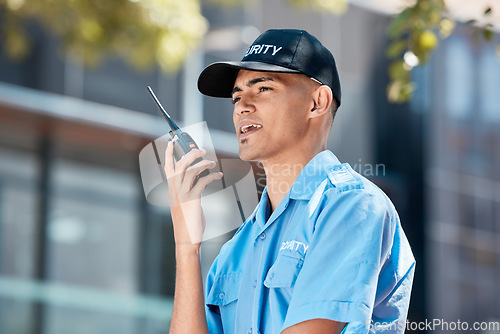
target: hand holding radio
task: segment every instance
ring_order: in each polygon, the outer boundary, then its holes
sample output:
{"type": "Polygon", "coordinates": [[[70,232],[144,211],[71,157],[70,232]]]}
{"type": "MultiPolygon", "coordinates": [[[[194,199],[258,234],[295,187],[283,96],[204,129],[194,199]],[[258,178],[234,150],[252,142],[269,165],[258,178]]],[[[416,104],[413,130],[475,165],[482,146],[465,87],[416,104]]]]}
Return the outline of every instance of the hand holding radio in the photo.
{"type": "Polygon", "coordinates": [[[200,172],[215,167],[215,162],[208,160],[203,160],[202,156],[206,154],[206,150],[194,149],[187,153],[177,162],[174,161],[174,145],[172,141],[169,141],[165,154],[165,169],[169,190],[169,196],[170,208],[174,225],[174,236],[176,243],[176,247],[182,247],[182,249],[189,249],[194,246],[193,251],[197,251],[201,242],[205,225],[204,216],[201,205],[201,193],[209,183],[222,177],[222,173],[209,173],[209,175],[198,179],[197,185],[191,186],[200,172]]]}
{"type": "MultiPolygon", "coordinates": [[[[191,136],[186,132],[182,131],[165,110],[156,96],[150,86],[148,86],[147,89],[159,108],[165,118],[171,129],[169,132],[172,138],[174,145],[174,149],[173,154],[176,160],[177,161],[181,160],[184,155],[195,149],[198,149],[198,146],[191,136]]],[[[203,170],[197,176],[194,180],[192,186],[194,187],[198,181],[200,177],[206,176],[210,173],[209,170],[203,170]]],[[[202,161],[201,157],[192,162],[193,165],[202,161]]]]}
{"type": "Polygon", "coordinates": [[[201,194],[208,184],[215,180],[222,178],[222,173],[210,173],[210,169],[216,167],[216,162],[201,158],[207,153],[204,149],[200,149],[189,134],[181,130],[164,109],[149,85],[148,90],[160,109],[171,129],[170,134],[172,138],[168,143],[165,155],[164,171],[167,178],[170,208],[174,227],[174,235],[176,246],[190,252],[197,252],[201,243],[205,225],[204,216],[201,205],[201,194]]]}

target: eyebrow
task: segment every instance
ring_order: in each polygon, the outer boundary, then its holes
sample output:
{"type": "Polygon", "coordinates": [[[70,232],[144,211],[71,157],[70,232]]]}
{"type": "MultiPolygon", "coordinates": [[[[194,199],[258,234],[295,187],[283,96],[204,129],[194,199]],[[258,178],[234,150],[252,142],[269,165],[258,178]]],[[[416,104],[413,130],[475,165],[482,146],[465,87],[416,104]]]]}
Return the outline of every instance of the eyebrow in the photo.
{"type": "MultiPolygon", "coordinates": [[[[250,87],[258,83],[263,82],[270,81],[274,81],[274,79],[270,77],[261,77],[250,80],[246,85],[248,87],[250,87]]],[[[233,94],[242,90],[240,87],[236,86],[233,89],[231,94],[233,94]]]]}

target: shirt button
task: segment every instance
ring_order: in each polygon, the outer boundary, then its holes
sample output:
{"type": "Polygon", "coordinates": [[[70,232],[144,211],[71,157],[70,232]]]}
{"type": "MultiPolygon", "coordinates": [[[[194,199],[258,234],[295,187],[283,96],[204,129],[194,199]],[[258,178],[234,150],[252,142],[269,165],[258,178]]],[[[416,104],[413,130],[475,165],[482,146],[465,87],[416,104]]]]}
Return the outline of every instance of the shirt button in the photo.
{"type": "Polygon", "coordinates": [[[269,276],[270,280],[271,279],[274,277],[274,273],[270,273],[269,276]]]}
{"type": "Polygon", "coordinates": [[[265,239],[266,235],[266,233],[264,232],[260,234],[260,238],[263,239],[265,239]]]}
{"type": "Polygon", "coordinates": [[[254,280],[253,282],[253,286],[256,287],[257,285],[257,280],[254,280]]]}
{"type": "Polygon", "coordinates": [[[249,333],[251,334],[252,333],[252,329],[249,329],[249,333]]]}
{"type": "Polygon", "coordinates": [[[224,299],[225,295],[224,292],[221,292],[218,297],[220,298],[218,299],[222,299],[220,300],[224,299]]]}

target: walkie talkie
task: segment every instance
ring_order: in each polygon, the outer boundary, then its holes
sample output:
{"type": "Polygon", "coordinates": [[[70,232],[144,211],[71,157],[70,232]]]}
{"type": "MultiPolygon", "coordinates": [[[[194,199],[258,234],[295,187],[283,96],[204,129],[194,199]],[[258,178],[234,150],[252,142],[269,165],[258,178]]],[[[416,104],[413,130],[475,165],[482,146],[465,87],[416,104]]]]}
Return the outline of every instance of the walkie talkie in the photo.
{"type": "MultiPolygon", "coordinates": [[[[171,129],[168,133],[171,135],[174,146],[174,158],[178,161],[187,153],[194,149],[198,149],[198,146],[191,136],[186,132],[182,131],[165,110],[156,96],[150,86],[147,86],[148,91],[156,103],[158,107],[164,116],[171,129]]],[[[210,171],[206,169],[199,174],[198,174],[194,181],[192,187],[196,184],[199,178],[209,175],[210,171]]],[[[201,157],[195,160],[191,165],[193,165],[203,160],[201,157]]]]}

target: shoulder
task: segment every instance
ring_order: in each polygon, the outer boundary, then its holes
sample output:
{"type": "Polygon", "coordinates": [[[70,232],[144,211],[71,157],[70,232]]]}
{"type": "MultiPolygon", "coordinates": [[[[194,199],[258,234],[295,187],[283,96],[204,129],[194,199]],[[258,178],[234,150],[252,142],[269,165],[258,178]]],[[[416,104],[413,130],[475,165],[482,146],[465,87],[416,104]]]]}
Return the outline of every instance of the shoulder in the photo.
{"type": "Polygon", "coordinates": [[[353,170],[347,163],[329,167],[327,171],[327,179],[319,198],[311,198],[309,205],[312,233],[319,231],[324,237],[343,236],[351,240],[355,237],[361,244],[373,239],[373,234],[381,235],[385,240],[391,240],[399,223],[399,218],[393,204],[384,192],[372,182],[353,170]]]}
{"type": "Polygon", "coordinates": [[[349,164],[344,163],[338,165],[332,166],[327,169],[327,183],[323,191],[321,200],[323,207],[330,206],[334,206],[355,207],[359,210],[381,212],[389,213],[391,216],[396,214],[396,210],[390,199],[379,187],[369,180],[352,169],[349,164]]]}

